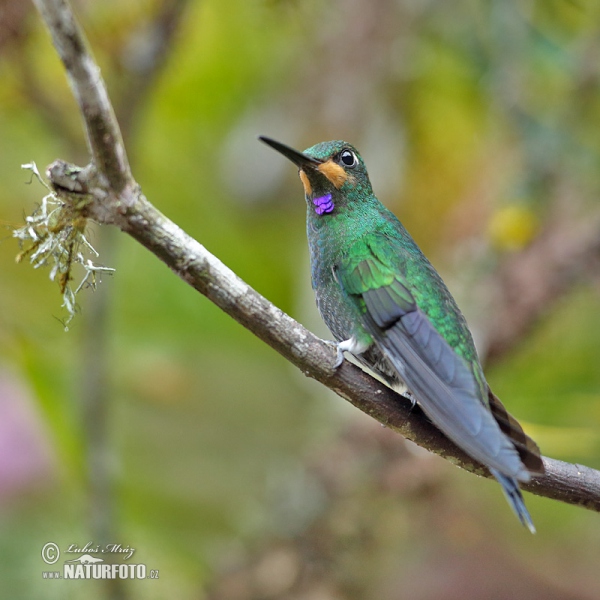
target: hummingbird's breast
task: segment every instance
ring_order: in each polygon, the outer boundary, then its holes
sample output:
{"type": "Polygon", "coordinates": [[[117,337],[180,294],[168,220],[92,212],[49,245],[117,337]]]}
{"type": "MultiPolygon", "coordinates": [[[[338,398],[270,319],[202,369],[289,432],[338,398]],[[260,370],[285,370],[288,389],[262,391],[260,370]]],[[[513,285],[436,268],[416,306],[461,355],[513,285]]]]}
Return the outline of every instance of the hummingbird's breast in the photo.
{"type": "MultiPolygon", "coordinates": [[[[335,276],[335,265],[339,263],[348,247],[348,242],[340,243],[325,236],[316,236],[314,231],[310,231],[311,225],[309,220],[309,243],[311,266],[312,286],[314,290],[318,309],[325,323],[336,341],[341,342],[354,337],[359,340],[371,341],[371,337],[362,325],[362,315],[355,302],[350,299],[343,291],[335,276]]],[[[392,387],[403,387],[403,383],[397,372],[383,355],[375,344],[371,344],[367,350],[356,358],[367,367],[376,373],[392,387]]]]}
{"type": "Polygon", "coordinates": [[[312,286],[314,290],[318,309],[325,323],[337,341],[344,341],[354,336],[359,339],[363,339],[368,335],[361,323],[361,315],[358,306],[343,291],[335,275],[335,266],[340,263],[348,244],[341,224],[335,223],[334,217],[319,217],[319,221],[309,217],[307,224],[307,228],[310,256],[312,286]],[[324,224],[325,219],[330,222],[324,224]]]}

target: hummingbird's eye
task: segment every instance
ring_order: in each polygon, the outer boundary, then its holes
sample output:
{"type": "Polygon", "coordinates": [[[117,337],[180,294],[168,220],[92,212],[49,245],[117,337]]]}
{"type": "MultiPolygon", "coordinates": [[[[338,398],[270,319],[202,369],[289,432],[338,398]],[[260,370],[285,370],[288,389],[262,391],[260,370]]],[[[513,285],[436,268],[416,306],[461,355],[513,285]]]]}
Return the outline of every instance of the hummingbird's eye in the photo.
{"type": "Polygon", "coordinates": [[[340,163],[347,167],[355,167],[358,163],[355,153],[348,149],[345,149],[340,153],[339,158],[340,163]]]}

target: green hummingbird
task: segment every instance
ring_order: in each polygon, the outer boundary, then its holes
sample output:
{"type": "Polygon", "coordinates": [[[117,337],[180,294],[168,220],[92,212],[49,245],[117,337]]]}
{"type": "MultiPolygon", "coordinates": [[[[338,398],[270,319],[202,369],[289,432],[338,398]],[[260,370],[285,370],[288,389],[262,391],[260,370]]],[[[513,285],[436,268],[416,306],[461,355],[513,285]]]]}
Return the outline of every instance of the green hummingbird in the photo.
{"type": "Polygon", "coordinates": [[[323,142],[301,152],[262,135],[261,140],[298,166],[307,204],[307,232],[310,254],[312,284],[320,314],[336,340],[338,355],[336,367],[343,363],[343,352],[348,352],[392,386],[404,385],[437,428],[470,456],[486,466],[501,485],[509,503],[521,522],[533,533],[535,529],[517,482],[529,482],[532,473],[541,473],[544,469],[539,449],[491,391],[483,372],[468,325],[446,285],[399,220],[375,196],[362,158],[353,146],[343,141],[323,142]]]}

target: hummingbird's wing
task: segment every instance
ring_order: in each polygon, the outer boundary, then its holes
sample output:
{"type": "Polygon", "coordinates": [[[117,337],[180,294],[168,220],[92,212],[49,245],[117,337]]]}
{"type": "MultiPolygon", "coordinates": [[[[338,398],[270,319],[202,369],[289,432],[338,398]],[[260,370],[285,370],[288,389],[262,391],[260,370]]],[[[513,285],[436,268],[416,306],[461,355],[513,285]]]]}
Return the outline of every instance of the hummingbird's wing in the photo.
{"type": "Polygon", "coordinates": [[[459,354],[450,345],[436,329],[429,318],[419,307],[402,273],[401,263],[390,263],[389,240],[373,238],[358,243],[333,270],[342,289],[360,305],[363,315],[363,325],[372,336],[379,349],[398,372],[425,412],[438,428],[474,459],[503,474],[524,481],[530,480],[529,473],[522,463],[516,448],[502,431],[488,407],[472,366],[459,354]]]}

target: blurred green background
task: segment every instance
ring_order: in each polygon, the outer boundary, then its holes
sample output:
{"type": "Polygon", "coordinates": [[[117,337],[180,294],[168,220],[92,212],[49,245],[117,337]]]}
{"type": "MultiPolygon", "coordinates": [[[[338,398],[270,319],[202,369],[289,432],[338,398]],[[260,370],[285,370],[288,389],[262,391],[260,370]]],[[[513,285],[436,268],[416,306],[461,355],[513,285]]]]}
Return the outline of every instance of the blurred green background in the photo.
{"type": "MultiPolygon", "coordinates": [[[[12,235],[46,192],[20,165],[34,160],[41,170],[57,157],[83,165],[88,160],[80,119],[61,66],[34,8],[20,0],[0,1],[0,153],[2,241],[0,255],[0,588],[10,598],[180,598],[321,600],[499,598],[590,599],[600,597],[600,523],[596,513],[525,494],[539,533],[532,537],[517,524],[496,483],[474,477],[403,441],[304,376],[166,269],[154,256],[122,233],[90,227],[89,238],[116,274],[78,297],[81,312],[64,332],[60,293],[46,271],[14,262],[19,249],[12,235]],[[103,539],[136,549],[133,561],[160,571],[159,580],[115,582],[43,580],[42,546],[51,540],[62,549],[103,539]]],[[[493,389],[549,456],[600,468],[599,202],[600,182],[600,3],[559,0],[470,1],[350,0],[331,2],[280,0],[138,0],[130,2],[74,2],[103,73],[124,132],[134,173],[148,199],[271,301],[325,338],[310,290],[302,189],[291,166],[255,139],[264,133],[301,149],[327,139],[347,139],[361,150],[378,197],[397,213],[447,281],[472,326],[493,389]]]]}

